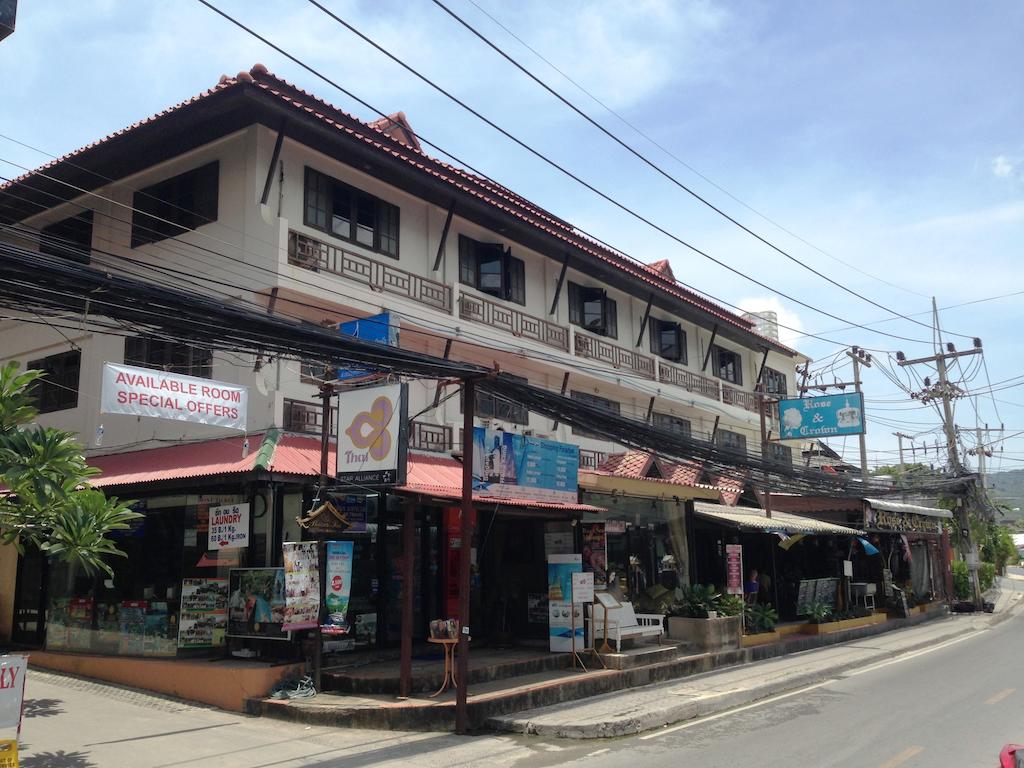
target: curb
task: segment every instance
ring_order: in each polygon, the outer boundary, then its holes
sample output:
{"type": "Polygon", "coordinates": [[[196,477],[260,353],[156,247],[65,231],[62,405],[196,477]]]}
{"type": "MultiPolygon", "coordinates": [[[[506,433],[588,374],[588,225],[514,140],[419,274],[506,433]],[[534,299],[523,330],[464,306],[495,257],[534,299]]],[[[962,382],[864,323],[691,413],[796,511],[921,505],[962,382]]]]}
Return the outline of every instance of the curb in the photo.
{"type": "Polygon", "coordinates": [[[697,698],[668,694],[684,701],[602,722],[565,722],[557,724],[538,723],[527,719],[506,716],[490,718],[485,725],[490,729],[536,736],[575,739],[598,739],[628,736],[722,712],[838,677],[851,670],[909,654],[962,636],[989,629],[1008,619],[1024,606],[1024,600],[1018,599],[1003,611],[990,618],[981,627],[974,623],[943,635],[909,645],[896,652],[885,651],[851,662],[793,676],[785,680],[718,695],[697,698]]]}

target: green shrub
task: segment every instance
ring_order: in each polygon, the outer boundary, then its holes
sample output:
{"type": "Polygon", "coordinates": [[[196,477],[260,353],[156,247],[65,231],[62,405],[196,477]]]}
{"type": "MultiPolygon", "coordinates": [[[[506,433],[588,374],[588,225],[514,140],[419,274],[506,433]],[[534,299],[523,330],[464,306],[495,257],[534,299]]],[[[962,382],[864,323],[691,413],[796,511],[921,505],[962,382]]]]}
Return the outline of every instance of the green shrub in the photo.
{"type": "Polygon", "coordinates": [[[828,621],[833,612],[833,608],[823,601],[815,601],[807,605],[807,612],[810,622],[816,624],[820,624],[828,621]]]}
{"type": "Polygon", "coordinates": [[[740,615],[745,607],[744,598],[740,595],[730,595],[726,594],[721,596],[717,602],[717,609],[720,615],[728,617],[740,615]]]}
{"type": "Polygon", "coordinates": [[[957,560],[952,563],[954,593],[957,599],[964,600],[971,599],[972,595],[971,583],[968,566],[963,560],[957,560]]]}
{"type": "Polygon", "coordinates": [[[755,604],[747,608],[746,617],[747,625],[755,632],[770,632],[774,630],[778,620],[778,613],[769,605],[755,604]]]}
{"type": "Polygon", "coordinates": [[[989,562],[981,562],[979,570],[979,579],[980,587],[983,592],[991,588],[994,582],[996,571],[996,564],[989,562]]]}

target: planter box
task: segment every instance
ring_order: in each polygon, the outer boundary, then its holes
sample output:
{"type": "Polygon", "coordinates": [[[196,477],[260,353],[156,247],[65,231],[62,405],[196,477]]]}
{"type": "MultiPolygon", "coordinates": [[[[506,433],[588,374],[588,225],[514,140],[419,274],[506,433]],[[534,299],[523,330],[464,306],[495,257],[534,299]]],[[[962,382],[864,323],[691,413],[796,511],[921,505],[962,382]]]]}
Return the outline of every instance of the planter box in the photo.
{"type": "Polygon", "coordinates": [[[763,645],[780,641],[782,635],[777,631],[768,632],[753,634],[743,635],[741,639],[741,646],[744,648],[763,645]]]}
{"type": "Polygon", "coordinates": [[[673,640],[685,642],[697,650],[709,652],[730,649],[738,649],[740,645],[740,616],[703,619],[688,618],[669,616],[666,621],[668,637],[673,640]]]}
{"type": "Polygon", "coordinates": [[[887,618],[883,612],[869,616],[839,621],[828,622],[820,624],[809,623],[804,625],[803,634],[814,635],[826,634],[851,629],[868,626],[884,622],[887,618]]]}

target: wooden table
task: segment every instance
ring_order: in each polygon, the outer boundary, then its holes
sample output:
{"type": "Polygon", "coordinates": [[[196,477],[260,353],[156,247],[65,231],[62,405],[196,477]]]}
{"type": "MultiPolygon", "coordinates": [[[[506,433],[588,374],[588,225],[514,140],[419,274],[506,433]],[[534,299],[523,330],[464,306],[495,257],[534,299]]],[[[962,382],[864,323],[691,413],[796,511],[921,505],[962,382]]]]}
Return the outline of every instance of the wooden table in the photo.
{"type": "Polygon", "coordinates": [[[448,688],[450,682],[452,687],[456,688],[458,684],[455,673],[454,657],[455,649],[459,641],[458,639],[440,638],[428,638],[428,643],[439,644],[443,646],[444,654],[444,679],[441,688],[435,693],[430,695],[431,698],[438,696],[448,688]]]}

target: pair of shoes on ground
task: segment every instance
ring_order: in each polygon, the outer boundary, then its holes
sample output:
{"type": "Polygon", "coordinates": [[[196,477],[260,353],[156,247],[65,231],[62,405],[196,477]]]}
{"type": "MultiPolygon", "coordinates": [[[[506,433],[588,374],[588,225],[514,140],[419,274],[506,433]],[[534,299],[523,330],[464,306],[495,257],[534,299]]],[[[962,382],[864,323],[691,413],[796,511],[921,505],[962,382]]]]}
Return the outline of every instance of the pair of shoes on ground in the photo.
{"type": "Polygon", "coordinates": [[[315,697],[317,693],[311,677],[306,676],[299,679],[288,679],[276,684],[270,693],[270,699],[303,699],[315,697]]]}

